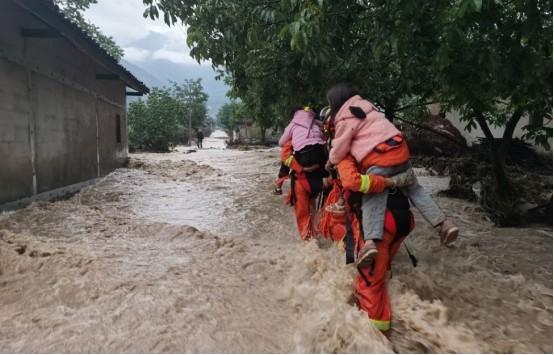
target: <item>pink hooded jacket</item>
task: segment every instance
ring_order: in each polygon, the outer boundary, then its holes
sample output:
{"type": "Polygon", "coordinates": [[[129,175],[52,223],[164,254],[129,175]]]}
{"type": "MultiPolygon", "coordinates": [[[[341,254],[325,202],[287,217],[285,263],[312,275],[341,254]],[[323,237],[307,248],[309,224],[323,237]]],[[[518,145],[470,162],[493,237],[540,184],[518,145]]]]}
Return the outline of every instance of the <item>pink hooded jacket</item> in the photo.
{"type": "Polygon", "coordinates": [[[364,158],[373,151],[376,146],[384,142],[401,133],[373,104],[357,95],[347,100],[340,109],[335,117],[335,134],[329,156],[329,161],[333,164],[337,164],[342,160],[350,153],[351,153],[359,164],[364,158]],[[350,112],[349,107],[360,107],[366,114],[366,119],[361,119],[357,118],[350,112]]]}
{"type": "Polygon", "coordinates": [[[282,146],[288,141],[292,139],[292,143],[294,151],[298,151],[306,146],[316,144],[324,144],[323,135],[321,129],[321,123],[315,119],[315,114],[313,111],[297,110],[289,124],[285,129],[284,132],[279,141],[279,145],[282,146]]]}

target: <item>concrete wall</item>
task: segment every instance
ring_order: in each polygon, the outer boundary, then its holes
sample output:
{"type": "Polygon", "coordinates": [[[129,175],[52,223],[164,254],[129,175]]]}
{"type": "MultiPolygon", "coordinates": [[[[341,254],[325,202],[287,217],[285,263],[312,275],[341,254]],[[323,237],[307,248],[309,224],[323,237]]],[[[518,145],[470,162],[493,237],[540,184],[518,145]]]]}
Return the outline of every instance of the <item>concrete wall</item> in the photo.
{"type": "MultiPolygon", "coordinates": [[[[255,122],[253,123],[240,125],[238,130],[238,134],[235,132],[232,139],[245,143],[259,143],[261,140],[261,131],[259,126],[255,122]]],[[[280,137],[281,132],[277,131],[273,129],[267,129],[265,133],[265,142],[277,142],[280,137]]]]}
{"type": "Polygon", "coordinates": [[[26,71],[21,67],[0,59],[0,187],[0,203],[28,196],[33,193],[33,177],[31,158],[31,150],[29,138],[30,120],[30,109],[27,98],[26,71]]]}
{"type": "Polygon", "coordinates": [[[99,157],[100,175],[105,175],[117,168],[122,166],[127,157],[128,148],[127,131],[127,118],[125,109],[121,109],[112,105],[102,101],[97,101],[98,105],[99,149],[99,157]],[[121,129],[121,134],[122,142],[117,144],[116,133],[116,115],[120,115],[121,129]]]}
{"type": "Polygon", "coordinates": [[[122,165],[126,158],[128,148],[125,85],[121,80],[96,80],[96,73],[108,74],[104,68],[76,48],[66,38],[23,38],[20,33],[22,28],[47,28],[45,24],[9,1],[0,1],[0,204],[27,197],[47,191],[99,177],[122,165]],[[118,114],[121,122],[121,142],[117,143],[116,126],[118,114]]]}
{"type": "Polygon", "coordinates": [[[95,100],[93,96],[75,90],[33,72],[32,79],[32,104],[36,105],[34,112],[35,119],[36,163],[38,189],[39,193],[77,182],[97,177],[96,137],[95,100]]]}
{"type": "MultiPolygon", "coordinates": [[[[467,122],[462,121],[460,113],[456,111],[451,111],[446,113],[446,117],[461,133],[469,144],[471,144],[478,141],[478,138],[484,138],[485,136],[479,125],[478,127],[469,131],[465,130],[467,122]]],[[[514,131],[514,137],[518,138],[522,138],[525,132],[522,128],[529,124],[529,117],[525,116],[518,123],[514,131]]],[[[501,138],[504,132],[504,127],[497,127],[490,125],[489,127],[494,137],[501,138]]],[[[440,104],[429,105],[429,111],[433,114],[437,115],[440,111],[440,104]]],[[[543,148],[538,146],[533,147],[538,151],[544,153],[552,153],[552,139],[549,139],[551,149],[547,151],[543,148]]],[[[552,127],[552,121],[548,124],[552,127]]],[[[533,145],[533,142],[527,142],[533,145]]]]}

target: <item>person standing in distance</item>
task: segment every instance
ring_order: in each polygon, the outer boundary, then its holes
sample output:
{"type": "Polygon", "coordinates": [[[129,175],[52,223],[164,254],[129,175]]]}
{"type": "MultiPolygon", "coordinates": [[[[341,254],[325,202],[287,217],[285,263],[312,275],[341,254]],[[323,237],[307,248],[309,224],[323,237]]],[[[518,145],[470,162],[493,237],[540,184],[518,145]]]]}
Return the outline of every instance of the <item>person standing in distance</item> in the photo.
{"type": "Polygon", "coordinates": [[[197,143],[197,147],[200,149],[202,149],[202,142],[204,138],[204,136],[203,132],[201,128],[198,128],[196,133],[197,143]]]}

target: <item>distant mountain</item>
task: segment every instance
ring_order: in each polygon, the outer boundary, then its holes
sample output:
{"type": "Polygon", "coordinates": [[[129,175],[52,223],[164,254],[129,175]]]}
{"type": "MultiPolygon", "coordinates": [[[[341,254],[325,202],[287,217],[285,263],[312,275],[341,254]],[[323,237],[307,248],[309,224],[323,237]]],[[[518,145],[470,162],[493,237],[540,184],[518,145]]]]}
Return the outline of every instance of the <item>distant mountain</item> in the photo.
{"type": "MultiPolygon", "coordinates": [[[[221,81],[215,79],[216,74],[210,66],[195,64],[180,64],[161,59],[148,60],[138,63],[134,63],[124,60],[120,63],[135,75],[138,79],[142,81],[150,88],[170,85],[171,81],[179,83],[186,79],[194,79],[201,78],[204,90],[209,96],[207,104],[209,108],[209,113],[214,119],[221,106],[230,101],[225,94],[230,88],[221,81]]],[[[131,96],[128,101],[134,101],[131,96]]]]}
{"type": "MultiPolygon", "coordinates": [[[[209,112],[211,116],[215,117],[220,107],[230,100],[225,95],[230,88],[221,81],[215,79],[216,74],[210,66],[197,64],[180,64],[161,59],[149,60],[140,63],[141,68],[147,72],[152,74],[162,82],[162,85],[169,85],[171,81],[179,83],[186,79],[194,79],[201,78],[204,90],[209,96],[208,100],[209,112]]],[[[156,87],[161,85],[152,85],[156,87]]]]}
{"type": "MultiPolygon", "coordinates": [[[[153,52],[157,50],[162,49],[168,42],[168,38],[161,33],[156,32],[152,31],[148,31],[148,34],[144,37],[126,44],[125,47],[134,47],[153,52]]],[[[183,37],[183,41],[186,39],[183,37]]]]}
{"type": "MultiPolygon", "coordinates": [[[[230,100],[225,96],[229,88],[221,81],[215,79],[216,72],[212,69],[210,65],[202,65],[192,62],[186,62],[184,58],[186,53],[183,53],[183,63],[179,63],[161,58],[155,58],[152,54],[145,59],[140,61],[136,61],[122,60],[121,64],[130,70],[137,78],[145,83],[149,87],[158,87],[170,85],[170,80],[179,83],[186,79],[194,79],[201,78],[204,90],[209,96],[208,102],[209,114],[214,117],[222,106],[230,100]]],[[[162,34],[150,31],[147,36],[138,40],[129,43],[126,47],[133,47],[153,53],[164,48],[168,43],[168,39],[162,34]]]]}
{"type": "Polygon", "coordinates": [[[149,72],[134,64],[124,59],[123,58],[120,62],[121,66],[122,65],[147,86],[150,88],[155,87],[159,87],[167,84],[163,81],[149,72]]]}

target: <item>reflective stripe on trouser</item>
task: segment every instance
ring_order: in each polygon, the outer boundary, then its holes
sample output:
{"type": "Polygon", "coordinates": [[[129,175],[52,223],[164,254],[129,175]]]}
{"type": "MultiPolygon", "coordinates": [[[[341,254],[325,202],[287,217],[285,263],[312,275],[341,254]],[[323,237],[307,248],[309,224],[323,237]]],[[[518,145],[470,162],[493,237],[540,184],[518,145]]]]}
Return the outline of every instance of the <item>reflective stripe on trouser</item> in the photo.
{"type": "Polygon", "coordinates": [[[370,318],[371,323],[379,330],[382,331],[388,331],[390,328],[391,322],[387,320],[378,320],[372,319],[370,318]]]}
{"type": "Polygon", "coordinates": [[[385,231],[383,240],[377,243],[378,253],[374,260],[374,264],[372,268],[362,269],[363,277],[359,274],[356,281],[356,291],[359,307],[367,313],[373,325],[379,330],[384,331],[389,329],[392,315],[390,302],[387,291],[385,278],[391,262],[398,251],[404,238],[396,238],[390,232],[385,231]]]}

